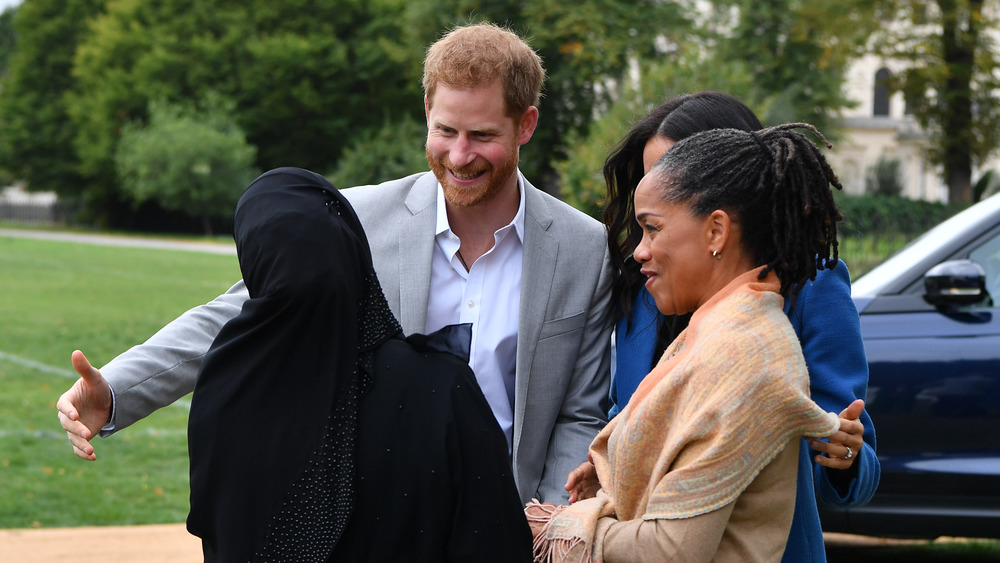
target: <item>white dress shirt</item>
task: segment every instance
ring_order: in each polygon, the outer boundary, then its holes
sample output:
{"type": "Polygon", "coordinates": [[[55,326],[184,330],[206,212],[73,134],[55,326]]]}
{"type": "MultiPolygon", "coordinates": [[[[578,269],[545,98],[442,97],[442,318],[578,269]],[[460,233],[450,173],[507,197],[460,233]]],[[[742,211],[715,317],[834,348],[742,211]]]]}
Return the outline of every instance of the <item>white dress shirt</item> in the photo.
{"type": "Polygon", "coordinates": [[[520,206],[512,222],[494,233],[494,246],[471,265],[467,272],[457,254],[461,241],[450,229],[442,187],[438,184],[436,238],[438,251],[433,253],[431,284],[426,321],[426,332],[430,333],[450,324],[473,323],[470,366],[506,438],[509,452],[512,444],[513,410],[517,337],[523,252],[524,214],[524,188],[519,175],[520,206]]]}

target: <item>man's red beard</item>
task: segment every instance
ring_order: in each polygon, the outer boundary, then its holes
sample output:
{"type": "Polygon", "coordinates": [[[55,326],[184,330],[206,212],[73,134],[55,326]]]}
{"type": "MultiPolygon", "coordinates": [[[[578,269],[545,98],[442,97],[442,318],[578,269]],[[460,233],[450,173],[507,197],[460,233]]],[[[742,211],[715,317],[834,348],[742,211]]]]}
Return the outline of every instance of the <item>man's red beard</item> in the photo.
{"type": "Polygon", "coordinates": [[[425,149],[428,162],[433,172],[442,186],[445,198],[449,204],[460,207],[470,207],[491,199],[501,192],[505,185],[516,171],[518,160],[516,147],[511,157],[503,162],[501,167],[495,168],[487,162],[483,165],[477,163],[463,168],[453,167],[446,157],[436,159],[429,150],[425,149]],[[483,175],[477,179],[480,183],[473,187],[464,187],[456,185],[452,182],[451,170],[462,176],[468,176],[476,174],[483,175]]]}

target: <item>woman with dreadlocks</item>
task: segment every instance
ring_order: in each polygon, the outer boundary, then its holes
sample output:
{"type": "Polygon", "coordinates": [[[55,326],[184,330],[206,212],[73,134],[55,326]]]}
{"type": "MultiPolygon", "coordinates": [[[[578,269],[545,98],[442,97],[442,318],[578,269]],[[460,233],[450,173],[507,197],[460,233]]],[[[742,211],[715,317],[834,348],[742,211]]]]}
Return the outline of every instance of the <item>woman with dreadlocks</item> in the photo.
{"type": "Polygon", "coordinates": [[[833,200],[831,186],[841,186],[817,147],[796,129],[805,128],[821,136],[811,125],[793,124],[751,132],[729,129],[707,131],[677,142],[644,176],[634,193],[634,214],[643,234],[633,254],[660,313],[668,315],[692,314],[688,325],[674,340],[622,410],[595,439],[589,450],[601,488],[594,497],[566,506],[532,503],[525,509],[535,537],[535,561],[780,561],[787,540],[795,503],[797,460],[801,436],[828,437],[840,429],[839,416],[825,411],[808,397],[808,374],[800,345],[783,307],[817,271],[837,264],[837,223],[842,217],[833,200]]]}
{"type": "MultiPolygon", "coordinates": [[[[878,485],[880,473],[873,422],[863,407],[868,381],[868,369],[861,336],[858,316],[850,295],[850,277],[846,264],[839,260],[832,268],[818,270],[816,277],[800,287],[795,300],[785,301],[785,310],[800,341],[809,373],[810,397],[826,410],[841,413],[841,429],[826,441],[812,440],[800,446],[795,513],[782,561],[792,563],[825,563],[825,549],[816,498],[835,506],[858,506],[869,502],[878,485]]],[[[613,300],[620,316],[616,329],[616,366],[611,387],[611,418],[629,402],[629,398],[675,336],[685,327],[690,315],[662,315],[644,286],[646,279],[632,255],[643,234],[633,214],[632,196],[642,176],[676,142],[703,131],[723,128],[756,131],[763,127],[752,110],[736,98],[720,92],[704,91],[672,98],[655,108],[635,125],[607,159],[604,170],[609,192],[603,220],[609,229],[609,246],[613,262],[619,264],[613,283],[613,300]]],[[[593,495],[597,488],[592,464],[585,463],[569,477],[570,502],[593,495]]]]}

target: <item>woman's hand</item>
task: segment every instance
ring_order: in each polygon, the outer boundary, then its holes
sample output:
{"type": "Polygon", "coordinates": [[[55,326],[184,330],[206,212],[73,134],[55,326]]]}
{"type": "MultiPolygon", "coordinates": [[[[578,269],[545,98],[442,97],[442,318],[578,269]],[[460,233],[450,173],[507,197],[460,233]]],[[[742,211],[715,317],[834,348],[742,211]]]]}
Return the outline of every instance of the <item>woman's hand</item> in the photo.
{"type": "Polygon", "coordinates": [[[588,452],[588,461],[584,462],[576,469],[570,472],[564,488],[570,493],[569,500],[571,504],[583,499],[593,498],[601,487],[590,455],[588,452]]]}
{"type": "Polygon", "coordinates": [[[864,428],[859,418],[864,409],[865,402],[858,398],[840,413],[840,429],[829,437],[827,441],[811,440],[810,447],[827,455],[818,455],[813,458],[817,464],[834,469],[850,469],[859,454],[864,443],[863,438],[864,428]]]}

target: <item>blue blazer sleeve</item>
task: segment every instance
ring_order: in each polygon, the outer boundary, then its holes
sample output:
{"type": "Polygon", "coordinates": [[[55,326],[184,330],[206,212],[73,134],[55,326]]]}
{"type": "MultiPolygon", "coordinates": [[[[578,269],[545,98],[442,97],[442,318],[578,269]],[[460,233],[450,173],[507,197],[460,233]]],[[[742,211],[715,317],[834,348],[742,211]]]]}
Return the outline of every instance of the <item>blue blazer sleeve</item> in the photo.
{"type": "Polygon", "coordinates": [[[642,380],[650,371],[653,364],[659,313],[652,297],[643,286],[633,302],[630,318],[623,317],[618,320],[615,329],[615,366],[610,389],[610,401],[609,420],[624,408],[642,380]]]}
{"type": "MultiPolygon", "coordinates": [[[[839,413],[857,398],[865,399],[868,382],[868,367],[861,335],[859,316],[850,294],[850,279],[847,265],[841,262],[832,270],[819,270],[815,281],[807,282],[793,302],[786,303],[785,309],[800,340],[809,373],[811,396],[824,410],[839,413]]],[[[859,418],[864,427],[864,445],[855,462],[857,474],[850,484],[846,494],[839,493],[829,479],[829,469],[813,462],[814,479],[817,497],[826,503],[837,506],[858,506],[867,503],[877,490],[880,474],[880,465],[876,455],[876,435],[872,421],[866,409],[859,418]]]]}

